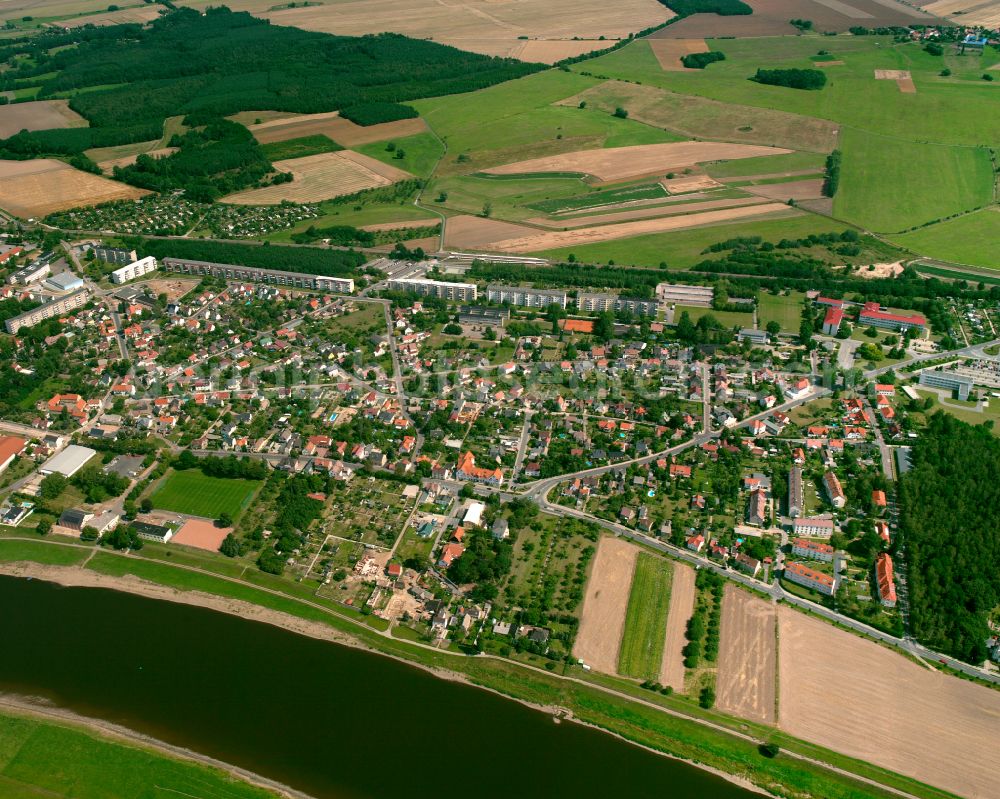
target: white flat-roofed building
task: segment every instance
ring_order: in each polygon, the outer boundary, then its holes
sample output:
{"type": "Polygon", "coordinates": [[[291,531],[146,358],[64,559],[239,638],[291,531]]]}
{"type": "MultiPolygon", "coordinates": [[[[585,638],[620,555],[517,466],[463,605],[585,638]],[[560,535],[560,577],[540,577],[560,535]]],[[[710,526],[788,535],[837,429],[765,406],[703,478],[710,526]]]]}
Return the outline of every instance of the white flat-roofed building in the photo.
{"type": "Polygon", "coordinates": [[[39,259],[25,266],[11,274],[8,280],[12,284],[28,285],[33,282],[43,279],[51,273],[51,267],[47,260],[39,259]]]}
{"type": "Polygon", "coordinates": [[[476,301],[478,293],[477,285],[467,283],[454,283],[421,278],[412,278],[410,279],[389,279],[388,284],[389,290],[413,293],[423,296],[427,296],[441,299],[461,301],[476,301]]]}
{"type": "Polygon", "coordinates": [[[961,375],[946,371],[930,370],[920,371],[919,381],[920,385],[944,389],[956,392],[958,400],[967,401],[974,384],[973,377],[961,375]]]}
{"type": "Polygon", "coordinates": [[[525,307],[546,307],[550,305],[558,305],[564,309],[567,304],[567,292],[563,290],[549,289],[536,289],[523,287],[492,284],[487,287],[487,301],[525,307]]]}
{"type": "Polygon", "coordinates": [[[486,509],[485,505],[480,502],[471,502],[468,506],[463,517],[463,525],[475,526],[477,527],[482,526],[482,516],[486,509]]]}
{"type": "Polygon", "coordinates": [[[53,456],[39,468],[39,472],[43,475],[58,473],[70,478],[85,465],[93,456],[97,454],[95,450],[77,445],[69,445],[60,452],[53,456]]]}
{"type": "Polygon", "coordinates": [[[64,292],[76,291],[83,288],[84,282],[81,278],[72,272],[68,271],[64,271],[46,279],[43,284],[45,287],[55,291],[64,292]]]}
{"type": "Polygon", "coordinates": [[[818,517],[804,518],[799,518],[793,519],[793,533],[797,536],[829,538],[833,534],[835,527],[833,520],[829,518],[818,517]]]}
{"type": "Polygon", "coordinates": [[[714,296],[714,288],[710,286],[699,286],[679,284],[660,283],[656,287],[656,298],[663,303],[702,307],[711,307],[714,296]]]}
{"type": "Polygon", "coordinates": [[[157,261],[152,255],[133,262],[113,271],[110,276],[112,282],[118,284],[124,283],[142,276],[154,271],[159,267],[157,261]]]}

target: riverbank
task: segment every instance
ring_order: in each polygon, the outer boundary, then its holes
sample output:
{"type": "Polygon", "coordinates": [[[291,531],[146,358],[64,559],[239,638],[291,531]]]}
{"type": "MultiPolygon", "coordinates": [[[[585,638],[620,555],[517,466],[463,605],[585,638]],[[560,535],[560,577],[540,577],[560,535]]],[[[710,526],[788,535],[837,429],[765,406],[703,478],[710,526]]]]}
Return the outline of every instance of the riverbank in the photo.
{"type": "Polygon", "coordinates": [[[916,797],[938,799],[946,793],[879,768],[791,738],[772,728],[736,720],[713,711],[703,711],[684,699],[649,694],[630,684],[593,675],[569,676],[496,657],[469,657],[392,637],[334,611],[232,578],[211,575],[191,567],[102,552],[90,557],[68,553],[78,546],[36,541],[31,547],[19,542],[11,547],[10,562],[0,565],[2,573],[85,587],[99,587],[213,609],[309,636],[381,654],[441,677],[483,688],[525,705],[568,718],[619,737],[628,742],[722,776],[731,782],[790,796],[824,796],[833,799],[878,796],[916,797]],[[777,740],[783,748],[779,758],[764,758],[757,749],[764,740],[777,740]]]}
{"type": "MultiPolygon", "coordinates": [[[[203,787],[225,788],[227,796],[251,799],[313,799],[309,795],[248,771],[190,750],[181,748],[107,721],[85,717],[35,698],[5,694],[0,696],[0,741],[6,755],[11,756],[30,740],[32,747],[31,758],[39,763],[19,763],[20,771],[33,771],[37,774],[56,775],[74,771],[72,759],[96,753],[102,764],[101,780],[110,786],[122,778],[113,772],[117,767],[126,770],[132,778],[162,779],[162,772],[182,781],[190,775],[177,772],[179,764],[203,787]],[[64,751],[47,751],[50,747],[37,741],[38,736],[67,745],[64,751]],[[55,757],[60,759],[59,768],[54,767],[55,757]],[[26,730],[26,721],[35,728],[26,730]]],[[[31,782],[20,779],[13,780],[22,788],[27,786],[49,795],[58,795],[50,777],[42,776],[31,782]]],[[[77,771],[72,778],[72,796],[87,788],[79,783],[86,779],[77,771]]]]}

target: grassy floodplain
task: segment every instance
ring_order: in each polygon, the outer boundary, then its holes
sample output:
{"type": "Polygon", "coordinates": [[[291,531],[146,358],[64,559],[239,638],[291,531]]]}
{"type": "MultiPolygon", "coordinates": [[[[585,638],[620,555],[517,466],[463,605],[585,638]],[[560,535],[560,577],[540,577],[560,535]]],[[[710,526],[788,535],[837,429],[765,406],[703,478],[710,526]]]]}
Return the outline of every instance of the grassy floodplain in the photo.
{"type": "Polygon", "coordinates": [[[659,673],[666,631],[666,623],[669,606],[673,566],[670,561],[641,552],[637,559],[630,595],[619,658],[619,673],[641,679],[656,679],[659,673]]]}

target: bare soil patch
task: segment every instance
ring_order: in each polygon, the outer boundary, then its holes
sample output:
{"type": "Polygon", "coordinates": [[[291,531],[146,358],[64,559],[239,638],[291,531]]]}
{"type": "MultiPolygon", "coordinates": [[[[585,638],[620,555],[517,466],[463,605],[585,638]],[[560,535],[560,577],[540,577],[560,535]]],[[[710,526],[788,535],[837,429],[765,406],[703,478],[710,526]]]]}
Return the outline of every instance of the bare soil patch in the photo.
{"type": "Polygon", "coordinates": [[[725,711],[750,720],[773,723],[775,706],[776,642],[775,607],[769,602],[731,584],[726,585],[723,602],[717,680],[717,705],[725,711]]]}
{"type": "MultiPolygon", "coordinates": [[[[343,35],[361,35],[389,30],[416,38],[429,39],[473,52],[547,62],[597,49],[597,42],[544,41],[534,44],[532,40],[571,40],[575,37],[590,41],[604,35],[606,47],[630,33],[662,23],[673,16],[668,9],[654,0],[625,0],[612,4],[596,0],[520,0],[516,2],[497,2],[493,0],[459,0],[455,3],[435,0],[346,0],[314,6],[270,11],[272,0],[231,0],[234,10],[255,6],[252,10],[278,24],[343,35]]],[[[212,4],[212,0],[195,0],[185,3],[202,7],[212,4]]]]}
{"type": "Polygon", "coordinates": [[[695,14],[653,34],[652,38],[685,38],[754,37],[798,34],[797,30],[788,22],[795,17],[813,20],[815,30],[822,32],[845,32],[861,20],[869,27],[896,25],[904,26],[916,22],[932,24],[939,19],[920,10],[892,0],[781,0],[745,0],[753,9],[752,15],[720,17],[714,14],[695,14]]]}
{"type": "Polygon", "coordinates": [[[779,200],[796,199],[794,200],[817,199],[822,197],[822,190],[824,179],[812,179],[741,187],[746,191],[760,197],[779,200]]]}
{"type": "Polygon", "coordinates": [[[1000,733],[1000,692],[937,672],[888,649],[783,606],[778,608],[779,632],[779,723],[788,733],[967,797],[996,797],[995,755],[1000,733]]]}
{"type": "Polygon", "coordinates": [[[666,633],[661,664],[660,674],[658,680],[662,685],[671,687],[677,691],[683,691],[685,673],[682,650],[686,643],[686,626],[694,610],[695,594],[695,571],[688,565],[675,561],[666,633]]]}
{"type": "MultiPolygon", "coordinates": [[[[711,139],[750,144],[756,144],[827,153],[837,146],[838,125],[834,122],[776,110],[724,103],[697,96],[681,94],[654,87],[617,81],[606,81],[558,104],[575,107],[585,100],[590,108],[611,113],[620,106],[627,110],[631,119],[692,138],[711,139]]],[[[648,40],[652,48],[655,40],[648,40]]]]}
{"type": "MultiPolygon", "coordinates": [[[[270,119],[248,126],[256,139],[263,144],[320,134],[325,135],[345,147],[352,147],[363,144],[414,135],[425,132],[428,128],[422,118],[407,119],[367,126],[360,126],[339,116],[338,111],[318,114],[288,116],[270,119]]],[[[258,112],[248,112],[254,119],[262,118],[258,112]]]]}
{"type": "Polygon", "coordinates": [[[12,137],[22,130],[34,131],[88,126],[88,121],[69,108],[68,100],[46,100],[0,105],[0,139],[12,137]]]}
{"type": "Polygon", "coordinates": [[[532,252],[664,232],[727,222],[754,217],[780,214],[799,215],[785,203],[766,203],[758,205],[697,213],[584,228],[568,231],[543,232],[514,239],[498,241],[490,245],[489,249],[504,252],[532,252]]]}
{"type": "Polygon", "coordinates": [[[691,214],[722,208],[730,208],[762,204],[763,200],[756,197],[744,197],[712,200],[629,210],[615,213],[596,214],[553,221],[542,218],[529,219],[528,222],[561,229],[582,227],[623,222],[631,220],[691,214]]]}
{"type": "Polygon", "coordinates": [[[649,44],[661,67],[665,71],[687,71],[680,59],[685,55],[710,51],[704,39],[651,39],[649,44]]]}
{"type": "Polygon", "coordinates": [[[168,302],[173,301],[185,295],[198,285],[198,280],[166,279],[146,280],[143,285],[147,286],[154,296],[161,294],[166,294],[168,302]]]}
{"type": "Polygon", "coordinates": [[[448,219],[445,230],[445,245],[452,248],[463,249],[472,249],[484,247],[494,242],[519,236],[531,235],[535,230],[527,226],[468,215],[459,215],[448,219]]]}
{"type": "Polygon", "coordinates": [[[233,527],[217,528],[213,522],[201,519],[189,518],[172,538],[171,542],[209,551],[217,552],[224,538],[232,531],[233,527]]]}
{"type": "Polygon", "coordinates": [[[684,169],[704,162],[783,154],[791,151],[780,148],[718,142],[699,142],[691,141],[612,148],[582,150],[522,161],[486,169],[489,174],[505,175],[543,173],[583,173],[604,181],[623,180],[684,169]]]}
{"type": "Polygon", "coordinates": [[[883,278],[892,278],[897,276],[904,271],[903,263],[900,261],[892,263],[882,263],[874,264],[872,269],[865,265],[858,265],[853,269],[855,276],[868,279],[883,278]]]}
{"type": "Polygon", "coordinates": [[[599,544],[585,596],[580,626],[573,652],[574,656],[581,659],[595,670],[611,674],[616,674],[619,653],[632,580],[639,548],[623,539],[605,536],[599,544]]]}
{"type": "Polygon", "coordinates": [[[874,69],[874,76],[876,80],[890,80],[911,79],[911,71],[905,70],[874,69]]]}
{"type": "Polygon", "coordinates": [[[718,188],[721,184],[709,176],[702,174],[681,177],[677,178],[660,180],[661,185],[671,194],[678,194],[718,188]]]}
{"type": "Polygon", "coordinates": [[[276,204],[286,200],[300,203],[315,202],[371,188],[389,185],[394,182],[410,177],[408,173],[356,152],[345,150],[274,162],[275,169],[282,172],[291,172],[294,181],[237,193],[224,198],[225,202],[248,205],[261,205],[276,204]]]}
{"type": "Polygon", "coordinates": [[[151,193],[144,190],[73,168],[63,162],[50,159],[37,159],[28,161],[0,161],[0,207],[17,216],[25,218],[38,218],[57,211],[87,205],[95,205],[115,200],[140,198],[151,193]]]}
{"type": "Polygon", "coordinates": [[[912,78],[903,78],[896,81],[896,82],[900,92],[912,94],[916,93],[916,88],[912,78]]]}

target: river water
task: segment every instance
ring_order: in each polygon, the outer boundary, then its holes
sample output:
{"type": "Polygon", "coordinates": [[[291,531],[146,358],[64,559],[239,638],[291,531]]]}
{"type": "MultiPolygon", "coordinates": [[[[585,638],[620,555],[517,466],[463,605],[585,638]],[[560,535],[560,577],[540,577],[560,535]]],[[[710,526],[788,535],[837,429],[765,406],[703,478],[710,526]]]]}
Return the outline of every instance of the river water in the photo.
{"type": "Polygon", "coordinates": [[[556,724],[550,716],[481,690],[441,680],[401,662],[212,611],[100,589],[60,587],[49,583],[0,576],[0,692],[43,697],[78,714],[107,720],[241,767],[323,799],[376,799],[406,795],[412,799],[572,797],[687,799],[746,799],[754,795],[710,773],[651,753],[572,722],[556,724]]]}

